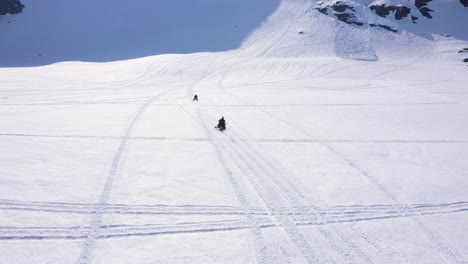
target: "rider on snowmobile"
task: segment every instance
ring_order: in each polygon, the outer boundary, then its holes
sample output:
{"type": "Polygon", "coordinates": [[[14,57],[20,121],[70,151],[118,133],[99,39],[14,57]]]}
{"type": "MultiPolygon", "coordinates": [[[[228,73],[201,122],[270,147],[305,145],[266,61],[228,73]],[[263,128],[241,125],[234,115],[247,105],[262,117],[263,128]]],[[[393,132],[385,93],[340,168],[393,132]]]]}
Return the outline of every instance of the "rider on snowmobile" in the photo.
{"type": "Polygon", "coordinates": [[[224,117],[222,117],[218,122],[217,128],[220,130],[221,130],[221,131],[226,129],[226,123],[224,117]]]}

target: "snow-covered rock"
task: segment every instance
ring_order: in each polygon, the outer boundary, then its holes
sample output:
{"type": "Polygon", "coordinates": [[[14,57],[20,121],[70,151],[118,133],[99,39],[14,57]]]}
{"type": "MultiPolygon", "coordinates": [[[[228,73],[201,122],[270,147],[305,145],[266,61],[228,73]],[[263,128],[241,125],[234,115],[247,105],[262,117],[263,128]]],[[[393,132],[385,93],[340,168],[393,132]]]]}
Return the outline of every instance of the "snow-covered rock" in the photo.
{"type": "MultiPolygon", "coordinates": [[[[339,20],[350,24],[361,25],[371,25],[362,20],[363,18],[358,16],[356,9],[369,9],[376,13],[378,16],[395,20],[410,19],[414,23],[423,18],[426,19],[432,19],[435,11],[431,5],[434,0],[377,0],[373,1],[367,0],[327,0],[318,2],[316,9],[325,14],[334,16],[339,20]]],[[[443,3],[447,5],[452,5],[456,4],[456,7],[462,8],[459,4],[453,3],[443,3]]],[[[465,0],[461,0],[462,5],[466,6],[465,0]]],[[[385,26],[389,30],[395,32],[397,31],[385,26]]],[[[436,15],[444,16],[449,14],[438,14],[436,15]]]]}

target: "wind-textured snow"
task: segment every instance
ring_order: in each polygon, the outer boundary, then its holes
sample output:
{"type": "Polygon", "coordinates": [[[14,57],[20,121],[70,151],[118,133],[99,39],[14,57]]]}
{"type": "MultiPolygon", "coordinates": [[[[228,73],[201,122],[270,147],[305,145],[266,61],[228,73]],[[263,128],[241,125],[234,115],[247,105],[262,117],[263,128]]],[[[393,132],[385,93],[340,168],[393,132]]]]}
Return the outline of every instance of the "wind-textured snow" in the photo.
{"type": "MultiPolygon", "coordinates": [[[[165,54],[166,44],[155,45],[156,56],[135,58],[144,53],[130,49],[124,56],[136,56],[126,61],[110,52],[109,62],[96,63],[95,57],[86,57],[94,48],[90,46],[73,55],[84,62],[70,62],[68,47],[58,47],[55,57],[32,56],[35,44],[42,43],[52,52],[58,36],[9,47],[20,57],[6,56],[0,60],[0,71],[0,263],[457,263],[468,263],[468,66],[462,60],[468,57],[468,36],[448,25],[432,30],[431,21],[420,21],[413,27],[401,24],[397,33],[378,28],[346,24],[314,10],[318,2],[293,0],[279,3],[263,1],[257,19],[251,18],[250,28],[214,48],[207,42],[191,51],[193,40],[177,44],[190,54],[165,54]],[[219,133],[214,127],[223,115],[227,121],[227,130],[219,133]],[[193,94],[198,94],[199,102],[192,102],[193,94]],[[49,64],[39,67],[17,67],[49,64]]],[[[34,18],[33,1],[23,1],[26,7],[23,14],[1,17],[0,30],[10,27],[28,28],[34,18]]],[[[241,12],[238,17],[230,30],[234,32],[243,22],[241,12]]],[[[132,48],[110,40],[109,45],[124,50],[132,48]]],[[[371,13],[362,11],[364,21],[376,19],[371,13]]],[[[79,3],[56,0],[55,4],[66,6],[79,3]]],[[[439,12],[440,20],[448,21],[450,13],[439,12]]],[[[247,6],[251,1],[237,1],[247,6]]],[[[208,39],[217,39],[214,32],[208,39]]],[[[139,14],[127,14],[136,19],[139,14]]]]}

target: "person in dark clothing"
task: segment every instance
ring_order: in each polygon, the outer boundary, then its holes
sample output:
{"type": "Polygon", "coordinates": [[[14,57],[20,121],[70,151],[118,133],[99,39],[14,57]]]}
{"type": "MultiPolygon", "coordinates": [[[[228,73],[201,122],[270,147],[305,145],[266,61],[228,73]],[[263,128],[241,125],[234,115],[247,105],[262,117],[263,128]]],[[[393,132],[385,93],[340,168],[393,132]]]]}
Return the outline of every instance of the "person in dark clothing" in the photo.
{"type": "Polygon", "coordinates": [[[226,128],[226,123],[224,117],[222,117],[218,122],[218,124],[216,128],[217,128],[221,131],[225,130],[226,128]]]}
{"type": "Polygon", "coordinates": [[[198,96],[196,93],[193,98],[193,101],[198,101],[198,96]]]}

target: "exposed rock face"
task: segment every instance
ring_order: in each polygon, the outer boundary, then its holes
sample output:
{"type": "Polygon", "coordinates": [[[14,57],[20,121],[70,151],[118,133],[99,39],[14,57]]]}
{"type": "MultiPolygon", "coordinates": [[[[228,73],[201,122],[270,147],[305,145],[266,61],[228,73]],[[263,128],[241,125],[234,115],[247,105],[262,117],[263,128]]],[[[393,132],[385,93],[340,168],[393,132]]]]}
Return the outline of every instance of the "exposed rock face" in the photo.
{"type": "Polygon", "coordinates": [[[348,9],[352,11],[356,11],[355,10],[352,6],[350,6],[345,3],[339,1],[329,7],[336,12],[341,13],[345,12],[348,9]]]}
{"type": "Polygon", "coordinates": [[[0,15],[12,14],[16,14],[20,13],[24,9],[24,5],[18,0],[0,0],[0,15]]]}
{"type": "Polygon", "coordinates": [[[427,7],[428,3],[429,3],[433,0],[415,0],[415,5],[421,13],[424,16],[431,19],[432,18],[433,18],[430,13],[434,11],[427,7]]]}
{"type": "MultiPolygon", "coordinates": [[[[347,1],[338,1],[327,4],[322,2],[317,5],[315,9],[323,14],[336,17],[339,20],[348,24],[354,24],[352,25],[362,26],[367,25],[371,27],[379,27],[393,32],[397,32],[397,30],[390,27],[391,26],[372,23],[369,24],[365,21],[357,16],[356,15],[356,8],[353,4],[353,2],[347,1]]],[[[399,10],[399,16],[408,15],[406,9],[402,8],[398,8],[399,10]]],[[[382,12],[387,13],[387,8],[379,10],[382,12]]],[[[363,7],[362,5],[359,7],[363,7]]]]}
{"type": "Polygon", "coordinates": [[[414,5],[410,2],[404,5],[401,4],[388,6],[384,4],[372,4],[368,7],[378,15],[386,18],[392,13],[394,13],[394,17],[397,21],[407,17],[411,14],[411,19],[414,24],[417,21],[421,15],[429,19],[433,18],[431,14],[434,11],[427,6],[432,0],[414,0],[414,5]]]}
{"type": "Polygon", "coordinates": [[[388,26],[379,24],[369,24],[370,27],[380,27],[385,29],[389,31],[396,32],[398,31],[388,26]]]}
{"type": "Polygon", "coordinates": [[[355,10],[354,7],[346,3],[341,1],[338,1],[330,5],[326,5],[322,7],[320,6],[316,6],[316,10],[317,10],[322,13],[327,15],[330,13],[329,12],[333,15],[339,20],[346,23],[350,24],[354,24],[362,26],[364,23],[358,21],[357,18],[354,14],[355,10]]]}
{"type": "MultiPolygon", "coordinates": [[[[430,8],[434,0],[409,0],[405,1],[399,0],[378,1],[370,0],[323,0],[316,5],[315,9],[323,14],[333,17],[343,22],[361,26],[379,27],[394,32],[398,31],[394,28],[396,23],[392,23],[391,20],[407,20],[415,24],[421,20],[429,19],[433,18],[433,10],[430,8]],[[365,21],[369,18],[363,18],[363,14],[368,14],[369,12],[373,13],[380,17],[390,19],[390,23],[380,20],[377,24],[375,20],[369,19],[369,22],[365,21]]],[[[468,0],[460,0],[460,2],[463,6],[468,7],[468,0]]]]}
{"type": "Polygon", "coordinates": [[[389,12],[394,12],[395,16],[395,19],[400,20],[406,17],[411,13],[411,9],[409,7],[403,6],[396,6],[376,5],[370,5],[369,8],[375,12],[378,15],[382,17],[386,17],[391,13],[389,12]]]}
{"type": "Polygon", "coordinates": [[[460,2],[463,6],[468,7],[468,0],[460,0],[460,2]]]}

